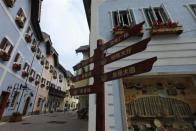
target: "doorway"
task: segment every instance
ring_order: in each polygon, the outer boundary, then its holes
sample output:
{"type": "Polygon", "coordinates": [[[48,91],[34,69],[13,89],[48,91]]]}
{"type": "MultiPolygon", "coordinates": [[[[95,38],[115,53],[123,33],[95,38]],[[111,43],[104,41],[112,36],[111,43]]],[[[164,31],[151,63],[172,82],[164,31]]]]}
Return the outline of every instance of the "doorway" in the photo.
{"type": "Polygon", "coordinates": [[[10,93],[8,92],[2,91],[2,93],[0,97],[0,120],[1,120],[4,110],[7,105],[7,103],[9,96],[10,93]]]}
{"type": "Polygon", "coordinates": [[[30,101],[30,97],[29,96],[26,100],[23,111],[23,115],[26,115],[30,101]]]}

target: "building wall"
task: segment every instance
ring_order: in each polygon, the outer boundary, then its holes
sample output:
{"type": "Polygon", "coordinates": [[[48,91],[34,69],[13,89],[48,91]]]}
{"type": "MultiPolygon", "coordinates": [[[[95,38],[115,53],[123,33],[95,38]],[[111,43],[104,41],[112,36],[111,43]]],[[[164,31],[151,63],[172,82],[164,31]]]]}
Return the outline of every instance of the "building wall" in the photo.
{"type": "MultiPolygon", "coordinates": [[[[30,48],[31,44],[26,42],[24,36],[28,26],[31,26],[30,17],[31,6],[31,2],[29,1],[24,1],[20,0],[22,1],[16,1],[13,8],[9,8],[5,5],[3,1],[0,1],[0,15],[2,18],[0,22],[1,33],[0,34],[0,40],[1,40],[5,37],[7,37],[10,41],[13,46],[14,47],[10,57],[9,61],[5,62],[1,60],[0,59],[1,74],[0,85],[0,90],[2,91],[6,91],[10,92],[10,95],[8,99],[8,106],[4,112],[3,116],[9,116],[14,112],[18,111],[22,113],[23,111],[24,105],[28,97],[30,97],[30,101],[28,105],[27,112],[29,115],[32,111],[34,101],[36,92],[36,87],[34,83],[35,82],[29,82],[26,77],[25,79],[21,77],[21,71],[14,72],[12,69],[13,62],[18,51],[20,53],[23,59],[22,63],[21,68],[23,68],[25,62],[27,62],[31,65],[32,63],[32,69],[36,70],[35,71],[40,73],[42,69],[42,67],[36,59],[33,59],[34,55],[31,50],[30,48]],[[18,27],[15,22],[15,17],[20,7],[24,10],[26,18],[27,18],[25,23],[24,28],[18,28],[18,27]],[[15,91],[19,91],[20,93],[17,101],[18,101],[15,107],[10,107],[10,104],[13,98],[13,95],[15,91]],[[23,90],[20,86],[20,85],[24,85],[27,84],[28,88],[28,90],[23,90]],[[21,102],[20,100],[21,97],[21,102]]],[[[33,38],[35,38],[36,39],[34,35],[33,38]]]]}
{"type": "MultiPolygon", "coordinates": [[[[91,57],[96,46],[97,39],[103,39],[105,42],[113,38],[112,31],[111,21],[109,13],[111,11],[120,10],[133,9],[135,18],[137,23],[144,21],[144,18],[142,14],[141,9],[150,7],[159,6],[162,4],[164,4],[168,11],[173,21],[179,22],[179,24],[183,26],[183,33],[179,35],[160,35],[152,36],[152,40],[149,42],[148,47],[145,51],[110,64],[105,67],[105,72],[119,68],[123,66],[129,65],[147,58],[157,56],[158,58],[157,62],[154,65],[153,70],[149,74],[171,74],[182,74],[186,73],[190,74],[195,74],[196,70],[196,56],[195,52],[196,48],[196,41],[195,37],[196,31],[194,30],[196,27],[196,23],[194,18],[188,10],[185,5],[189,4],[196,3],[195,0],[167,0],[163,1],[159,0],[154,1],[154,0],[116,0],[114,1],[110,0],[104,1],[92,1],[91,10],[91,23],[90,46],[90,53],[91,57]]],[[[114,117],[115,111],[113,106],[108,106],[108,104],[115,104],[113,96],[113,86],[111,82],[107,82],[105,85],[105,101],[106,116],[105,120],[106,124],[106,131],[116,131],[115,124],[116,118],[114,117]]],[[[144,33],[143,37],[133,37],[127,40],[120,43],[114,47],[109,49],[107,52],[109,54],[116,51],[128,46],[140,40],[149,36],[149,31],[144,24],[144,33]]],[[[95,131],[95,99],[94,95],[90,95],[89,106],[90,111],[89,114],[89,131],[95,131]]]]}

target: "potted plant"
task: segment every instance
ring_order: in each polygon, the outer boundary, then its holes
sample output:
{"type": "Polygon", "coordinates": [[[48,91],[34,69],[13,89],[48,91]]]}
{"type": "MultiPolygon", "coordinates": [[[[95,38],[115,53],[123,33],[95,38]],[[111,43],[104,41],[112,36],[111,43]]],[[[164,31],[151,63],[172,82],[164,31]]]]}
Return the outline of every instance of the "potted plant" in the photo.
{"type": "Polygon", "coordinates": [[[22,114],[19,112],[14,112],[10,118],[9,122],[15,122],[22,121],[22,114]]]}
{"type": "Polygon", "coordinates": [[[21,70],[21,64],[19,63],[15,63],[17,62],[13,63],[13,66],[12,67],[14,71],[18,71],[21,70]]]}
{"type": "Polygon", "coordinates": [[[20,28],[23,28],[24,26],[24,18],[25,20],[24,16],[21,16],[17,15],[15,20],[17,24],[20,28]]]}
{"type": "Polygon", "coordinates": [[[30,43],[32,41],[32,37],[30,33],[27,33],[26,32],[25,37],[26,42],[30,43]]]}

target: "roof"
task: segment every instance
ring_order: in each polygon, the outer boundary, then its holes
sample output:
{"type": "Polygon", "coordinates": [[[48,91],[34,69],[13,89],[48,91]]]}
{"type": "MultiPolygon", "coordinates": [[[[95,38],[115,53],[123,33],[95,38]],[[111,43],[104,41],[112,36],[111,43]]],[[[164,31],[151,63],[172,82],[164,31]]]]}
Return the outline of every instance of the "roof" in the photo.
{"type": "Polygon", "coordinates": [[[40,24],[40,18],[41,4],[42,0],[31,0],[31,20],[33,27],[35,33],[39,41],[43,41],[44,39],[42,35],[42,31],[41,30],[39,22],[40,24]]]}
{"type": "Polygon", "coordinates": [[[89,45],[83,45],[85,46],[80,46],[77,50],[76,48],[76,53],[85,52],[89,52],[90,50],[90,49],[89,45]]]}
{"type": "Polygon", "coordinates": [[[58,67],[58,68],[61,72],[62,73],[63,73],[66,78],[67,74],[67,71],[59,62],[58,67]]]}

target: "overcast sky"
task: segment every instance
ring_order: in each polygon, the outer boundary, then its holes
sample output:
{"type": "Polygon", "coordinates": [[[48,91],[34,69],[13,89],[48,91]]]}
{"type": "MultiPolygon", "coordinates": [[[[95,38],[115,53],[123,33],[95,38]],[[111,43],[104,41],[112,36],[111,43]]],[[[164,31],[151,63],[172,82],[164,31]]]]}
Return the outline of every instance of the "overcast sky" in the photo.
{"type": "Polygon", "coordinates": [[[76,55],[75,50],[76,49],[82,45],[87,45],[89,42],[89,30],[86,18],[82,0],[44,0],[42,4],[41,21],[41,25],[42,31],[43,31],[49,34],[53,43],[53,45],[59,54],[59,60],[62,65],[67,69],[73,72],[72,66],[76,64],[82,59],[82,55],[76,55]]]}

